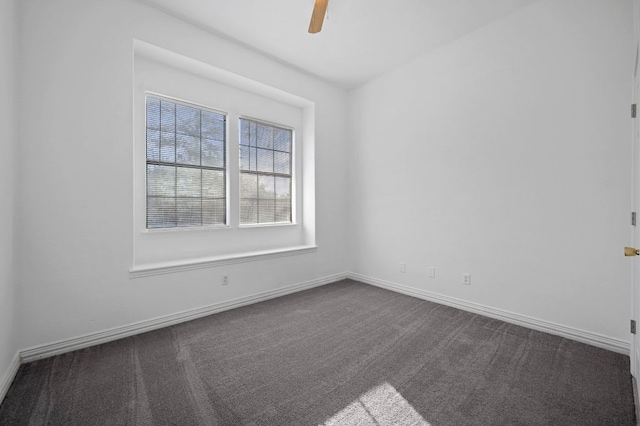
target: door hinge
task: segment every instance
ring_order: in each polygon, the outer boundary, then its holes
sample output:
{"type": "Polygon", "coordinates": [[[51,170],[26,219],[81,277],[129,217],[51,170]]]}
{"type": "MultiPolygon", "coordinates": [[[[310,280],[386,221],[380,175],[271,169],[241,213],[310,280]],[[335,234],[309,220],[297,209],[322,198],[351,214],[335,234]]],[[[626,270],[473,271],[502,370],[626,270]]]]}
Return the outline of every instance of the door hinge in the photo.
{"type": "Polygon", "coordinates": [[[636,226],[637,221],[636,220],[636,212],[631,212],[631,222],[632,226],[636,226]]]}
{"type": "Polygon", "coordinates": [[[635,320],[631,320],[630,323],[630,330],[631,334],[636,334],[636,322],[635,320]]]}
{"type": "Polygon", "coordinates": [[[636,118],[636,114],[637,106],[636,104],[632,104],[631,107],[631,116],[632,118],[636,118]]]}

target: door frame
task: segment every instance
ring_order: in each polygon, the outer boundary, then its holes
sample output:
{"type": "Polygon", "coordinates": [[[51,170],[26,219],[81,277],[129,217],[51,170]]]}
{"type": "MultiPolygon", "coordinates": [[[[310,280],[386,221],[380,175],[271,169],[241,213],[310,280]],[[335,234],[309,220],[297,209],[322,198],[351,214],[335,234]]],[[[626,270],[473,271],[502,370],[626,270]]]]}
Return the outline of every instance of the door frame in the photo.
{"type": "MultiPolygon", "coordinates": [[[[632,133],[631,147],[632,151],[632,163],[631,204],[633,212],[640,212],[640,116],[636,119],[633,119],[631,127],[632,133]]],[[[632,81],[632,103],[639,106],[640,90],[640,0],[633,0],[633,58],[632,81]]],[[[640,268],[637,261],[634,257],[631,268],[631,305],[630,318],[637,321],[640,313],[640,268]]],[[[637,379],[640,372],[640,338],[635,334],[630,334],[630,370],[633,377],[637,379]]],[[[640,223],[636,226],[632,226],[631,237],[633,247],[637,247],[640,240],[640,223]]],[[[634,379],[634,394],[637,390],[637,383],[634,379]]]]}

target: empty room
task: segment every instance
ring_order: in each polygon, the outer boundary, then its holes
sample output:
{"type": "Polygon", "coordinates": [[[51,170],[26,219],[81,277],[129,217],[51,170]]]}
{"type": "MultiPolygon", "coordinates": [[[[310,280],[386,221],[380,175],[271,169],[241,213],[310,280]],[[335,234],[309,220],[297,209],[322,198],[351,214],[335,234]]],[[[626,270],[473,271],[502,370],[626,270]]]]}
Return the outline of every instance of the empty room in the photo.
{"type": "Polygon", "coordinates": [[[640,312],[640,243],[640,129],[635,106],[640,95],[640,0],[0,0],[0,425],[636,425],[640,343],[635,331],[640,312]]]}

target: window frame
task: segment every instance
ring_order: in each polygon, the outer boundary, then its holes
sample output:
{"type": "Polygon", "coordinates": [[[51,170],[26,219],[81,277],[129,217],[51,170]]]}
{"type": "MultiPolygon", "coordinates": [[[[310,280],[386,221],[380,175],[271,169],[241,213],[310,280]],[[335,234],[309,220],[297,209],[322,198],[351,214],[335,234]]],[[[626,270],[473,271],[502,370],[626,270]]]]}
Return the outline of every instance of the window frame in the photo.
{"type": "MultiPolygon", "coordinates": [[[[158,93],[154,91],[144,90],[144,99],[145,159],[144,187],[145,192],[144,201],[144,216],[145,214],[144,232],[148,233],[165,232],[173,232],[218,229],[225,229],[230,227],[230,206],[231,198],[230,193],[229,152],[229,113],[220,109],[208,106],[198,102],[186,100],[163,94],[158,93]],[[148,227],[148,221],[149,209],[148,211],[149,189],[148,174],[147,167],[150,161],[147,156],[148,144],[147,134],[148,130],[147,104],[149,97],[155,98],[161,101],[165,100],[172,103],[224,116],[225,120],[224,126],[223,157],[223,168],[214,167],[214,169],[223,171],[224,205],[224,223],[215,224],[162,227],[148,227]]],[[[178,163],[176,158],[173,164],[176,169],[180,167],[191,168],[202,170],[209,169],[208,167],[200,165],[200,166],[178,163]]],[[[202,144],[202,137],[200,137],[200,144],[202,144]]],[[[161,161],[156,162],[152,160],[153,163],[160,163],[161,161]]],[[[176,135],[178,131],[173,131],[176,135]]]]}
{"type": "Polygon", "coordinates": [[[228,229],[243,229],[296,226],[297,210],[297,165],[296,161],[297,141],[297,127],[255,117],[251,115],[236,114],[198,102],[179,98],[149,90],[144,90],[145,115],[144,120],[145,137],[144,210],[145,219],[143,233],[185,232],[228,229]],[[224,167],[225,193],[225,224],[180,226],[149,228],[147,220],[148,210],[148,178],[146,168],[149,160],[146,156],[147,102],[149,97],[167,101],[177,104],[212,112],[225,116],[224,167]],[[291,180],[289,205],[290,211],[290,221],[282,222],[242,223],[240,207],[241,196],[240,177],[243,172],[240,165],[241,120],[244,119],[257,123],[281,129],[291,131],[290,172],[288,176],[291,180]],[[237,124],[237,132],[231,132],[230,124],[234,120],[237,124]],[[236,147],[237,150],[235,165],[231,158],[236,147]],[[236,209],[232,208],[232,204],[236,204],[236,209]],[[236,185],[232,185],[232,181],[236,181],[236,185]],[[232,216],[234,210],[236,215],[232,216]]]}
{"type": "Polygon", "coordinates": [[[133,127],[133,169],[132,265],[129,271],[131,278],[239,263],[312,252],[316,250],[315,189],[315,129],[316,107],[314,101],[255,81],[195,59],[135,40],[134,45],[132,129],[133,127]],[[147,92],[171,99],[202,106],[227,113],[227,194],[230,200],[226,226],[200,227],[146,228],[146,183],[145,96],[147,92]],[[295,132],[293,183],[292,193],[293,223],[258,224],[239,226],[239,159],[235,156],[238,151],[238,118],[241,113],[251,118],[258,117],[265,121],[293,128],[295,132]]]}
{"type": "MultiPolygon", "coordinates": [[[[290,179],[289,192],[290,197],[289,202],[289,221],[275,222],[268,222],[242,223],[241,200],[242,202],[241,184],[239,181],[237,190],[238,194],[238,228],[245,228],[287,226],[296,225],[296,161],[296,128],[294,127],[246,115],[240,115],[237,117],[238,127],[237,143],[238,149],[238,179],[241,180],[242,173],[249,173],[259,175],[264,175],[278,177],[286,177],[290,179]],[[241,165],[240,150],[242,138],[242,120],[246,120],[254,123],[268,126],[279,129],[286,130],[291,132],[291,141],[289,165],[289,173],[287,174],[272,172],[263,172],[259,171],[243,170],[241,165]]],[[[272,151],[278,151],[273,148],[272,151]]]]}

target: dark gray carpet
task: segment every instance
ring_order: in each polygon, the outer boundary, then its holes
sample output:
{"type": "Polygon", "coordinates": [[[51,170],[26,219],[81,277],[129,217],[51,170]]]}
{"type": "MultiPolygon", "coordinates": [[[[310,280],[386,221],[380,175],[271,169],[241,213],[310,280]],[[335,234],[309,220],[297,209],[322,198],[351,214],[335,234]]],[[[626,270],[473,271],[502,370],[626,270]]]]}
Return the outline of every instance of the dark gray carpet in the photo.
{"type": "Polygon", "coordinates": [[[129,338],[23,365],[0,409],[0,425],[429,425],[433,426],[490,425],[634,425],[634,409],[628,357],[557,337],[348,280],[336,283],[129,338]]]}

